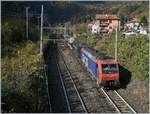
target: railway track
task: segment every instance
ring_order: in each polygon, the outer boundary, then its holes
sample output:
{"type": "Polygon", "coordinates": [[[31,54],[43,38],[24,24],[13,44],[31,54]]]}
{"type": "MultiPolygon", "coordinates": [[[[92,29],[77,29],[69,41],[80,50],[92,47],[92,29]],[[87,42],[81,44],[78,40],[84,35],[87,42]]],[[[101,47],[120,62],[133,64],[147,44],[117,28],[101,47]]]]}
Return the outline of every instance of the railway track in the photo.
{"type": "MultiPolygon", "coordinates": [[[[116,110],[118,113],[136,113],[136,112],[127,102],[116,90],[106,90],[103,88],[97,88],[97,90],[99,93],[99,94],[103,93],[104,95],[113,106],[116,110]]],[[[75,58],[80,65],[79,59],[76,55],[75,58]]],[[[91,76],[89,76],[93,81],[93,79],[90,73],[89,74],[91,76]]],[[[73,52],[72,54],[74,55],[73,52]]]]}
{"type": "Polygon", "coordinates": [[[59,49],[58,51],[58,55],[55,60],[56,60],[56,63],[60,77],[64,92],[67,103],[68,112],[70,113],[73,112],[85,112],[87,113],[88,111],[81,96],[80,97],[80,93],[79,93],[77,88],[71,76],[71,74],[64,60],[60,51],[59,49]]]}
{"type": "MultiPolygon", "coordinates": [[[[90,87],[88,84],[88,83],[92,83],[91,82],[90,78],[86,76],[85,70],[82,69],[80,65],[81,64],[77,64],[80,66],[76,66],[79,68],[75,69],[73,66],[73,69],[69,67],[68,62],[69,64],[69,61],[65,60],[63,61],[66,61],[67,65],[66,64],[64,64],[70,68],[69,69],[68,71],[72,74],[72,80],[74,80],[77,87],[80,92],[80,93],[82,96],[87,107],[86,107],[88,111],[89,112],[102,113],[106,112],[107,113],[117,112],[115,108],[110,105],[109,104],[104,96],[102,92],[100,93],[102,94],[98,94],[97,90],[96,90],[94,82],[90,87]],[[84,80],[82,82],[81,75],[77,73],[81,72],[80,73],[84,72],[84,76],[85,76],[84,80]]],[[[64,58],[65,54],[62,50],[66,49],[65,48],[64,45],[63,47],[60,47],[60,49],[62,53],[62,57],[60,58],[64,58]]]]}
{"type": "Polygon", "coordinates": [[[102,88],[100,88],[101,90],[107,98],[116,109],[119,113],[136,113],[136,112],[125,100],[116,90],[106,90],[102,88]]]}

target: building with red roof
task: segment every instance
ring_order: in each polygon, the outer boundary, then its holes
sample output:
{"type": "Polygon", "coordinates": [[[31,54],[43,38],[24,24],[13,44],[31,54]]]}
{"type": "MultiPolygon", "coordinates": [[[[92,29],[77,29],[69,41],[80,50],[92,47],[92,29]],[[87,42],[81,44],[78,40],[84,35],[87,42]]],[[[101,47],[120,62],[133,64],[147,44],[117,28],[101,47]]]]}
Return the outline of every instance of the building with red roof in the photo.
{"type": "Polygon", "coordinates": [[[92,33],[99,33],[97,32],[102,33],[111,33],[117,26],[120,30],[120,20],[116,15],[104,14],[97,14],[95,17],[96,21],[92,28],[92,33]]]}

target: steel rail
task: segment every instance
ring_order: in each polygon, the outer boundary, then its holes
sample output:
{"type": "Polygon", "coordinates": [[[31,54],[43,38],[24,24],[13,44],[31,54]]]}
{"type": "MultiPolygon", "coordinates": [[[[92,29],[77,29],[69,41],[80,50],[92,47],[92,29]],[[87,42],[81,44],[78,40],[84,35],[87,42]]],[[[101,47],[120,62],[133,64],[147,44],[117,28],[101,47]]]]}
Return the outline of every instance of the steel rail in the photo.
{"type": "Polygon", "coordinates": [[[75,89],[80,100],[82,106],[85,112],[88,113],[88,111],[81,96],[79,93],[75,83],[74,83],[73,79],[69,70],[63,57],[63,54],[60,50],[62,49],[58,49],[58,51],[61,56],[63,60],[64,65],[67,70],[68,75],[69,75],[75,89]]]}
{"type": "Polygon", "coordinates": [[[61,73],[58,62],[56,59],[55,57],[55,59],[56,63],[59,75],[63,89],[65,96],[66,101],[67,103],[67,107],[70,114],[71,112],[71,110],[68,98],[66,90],[63,79],[62,78],[61,73]]]}
{"type": "Polygon", "coordinates": [[[43,65],[44,73],[46,80],[46,88],[48,96],[49,111],[51,112],[52,111],[50,98],[49,91],[48,81],[46,73],[45,67],[44,63],[42,63],[43,65]]]}
{"type": "Polygon", "coordinates": [[[136,111],[123,98],[116,90],[111,91],[113,92],[113,95],[115,95],[121,99],[115,99],[111,97],[111,95],[108,94],[108,92],[106,92],[103,88],[100,89],[102,90],[106,97],[107,97],[108,99],[119,113],[135,113],[136,114],[136,111]],[[127,107],[125,107],[125,110],[123,110],[119,106],[123,107],[123,109],[124,109],[124,107],[123,106],[127,106],[127,107]],[[122,101],[124,101],[122,102],[122,101]],[[121,102],[120,101],[121,101],[121,102]],[[127,109],[128,108],[128,109],[127,109]]]}
{"type": "Polygon", "coordinates": [[[118,113],[122,113],[121,112],[116,105],[111,99],[108,94],[107,94],[103,88],[101,88],[101,90],[107,98],[109,101],[114,107],[118,113]]]}
{"type": "Polygon", "coordinates": [[[115,89],[114,91],[122,100],[130,109],[130,111],[131,109],[133,113],[137,113],[136,112],[125,100],[115,89]]]}

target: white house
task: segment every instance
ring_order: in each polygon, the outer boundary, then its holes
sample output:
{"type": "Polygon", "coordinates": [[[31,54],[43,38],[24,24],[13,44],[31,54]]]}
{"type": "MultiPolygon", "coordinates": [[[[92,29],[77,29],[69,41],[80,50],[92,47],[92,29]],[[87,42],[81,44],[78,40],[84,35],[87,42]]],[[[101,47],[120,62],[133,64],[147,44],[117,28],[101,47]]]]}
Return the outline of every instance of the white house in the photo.
{"type": "Polygon", "coordinates": [[[147,35],[148,33],[148,32],[144,27],[140,26],[139,33],[140,34],[147,35]]]}
{"type": "Polygon", "coordinates": [[[126,37],[124,38],[128,38],[128,36],[138,35],[137,34],[136,32],[125,32],[122,34],[126,37]]]}
{"type": "Polygon", "coordinates": [[[138,21],[133,20],[131,21],[130,21],[125,24],[125,29],[130,30],[138,30],[139,25],[140,25],[138,21]]]}
{"type": "Polygon", "coordinates": [[[120,20],[116,15],[104,14],[97,14],[95,17],[96,21],[92,24],[89,24],[88,27],[89,29],[91,26],[91,30],[89,30],[93,33],[91,34],[107,33],[111,33],[116,27],[120,27],[120,20]]]}
{"type": "Polygon", "coordinates": [[[92,28],[91,32],[93,33],[91,34],[96,34],[100,33],[100,30],[99,21],[97,21],[93,24],[92,28]]]}

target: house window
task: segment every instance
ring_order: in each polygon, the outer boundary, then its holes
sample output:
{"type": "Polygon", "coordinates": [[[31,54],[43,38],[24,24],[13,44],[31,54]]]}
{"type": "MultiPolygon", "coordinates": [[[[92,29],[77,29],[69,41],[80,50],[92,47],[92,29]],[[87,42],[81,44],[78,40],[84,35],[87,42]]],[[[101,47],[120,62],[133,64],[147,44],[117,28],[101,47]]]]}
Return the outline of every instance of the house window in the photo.
{"type": "Polygon", "coordinates": [[[110,26],[109,29],[112,29],[112,26],[110,26]]]}

